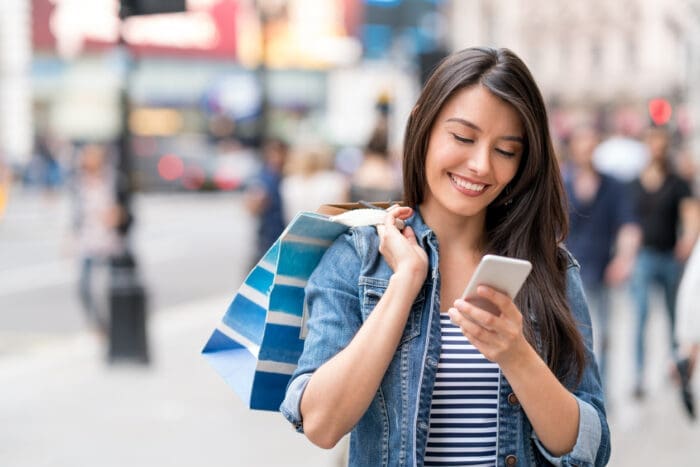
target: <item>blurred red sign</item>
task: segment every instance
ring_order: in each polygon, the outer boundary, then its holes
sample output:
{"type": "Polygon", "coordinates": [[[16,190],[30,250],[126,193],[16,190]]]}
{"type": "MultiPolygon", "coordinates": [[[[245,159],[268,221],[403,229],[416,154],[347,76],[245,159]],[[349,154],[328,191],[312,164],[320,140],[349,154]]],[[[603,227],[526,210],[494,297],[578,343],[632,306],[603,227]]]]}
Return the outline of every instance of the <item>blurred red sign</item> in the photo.
{"type": "Polygon", "coordinates": [[[672,107],[670,103],[665,99],[661,98],[653,98],[648,103],[648,111],[651,118],[655,125],[664,125],[668,123],[672,115],[672,107]]]}
{"type": "MultiPolygon", "coordinates": [[[[131,17],[124,21],[122,29],[123,36],[135,55],[172,55],[235,59],[237,54],[236,19],[239,6],[237,0],[189,0],[187,12],[158,15],[131,17]]],[[[84,51],[96,51],[110,48],[118,42],[119,37],[118,0],[113,0],[32,0],[32,34],[34,50],[56,52],[65,55],[76,55],[84,51]]]]}

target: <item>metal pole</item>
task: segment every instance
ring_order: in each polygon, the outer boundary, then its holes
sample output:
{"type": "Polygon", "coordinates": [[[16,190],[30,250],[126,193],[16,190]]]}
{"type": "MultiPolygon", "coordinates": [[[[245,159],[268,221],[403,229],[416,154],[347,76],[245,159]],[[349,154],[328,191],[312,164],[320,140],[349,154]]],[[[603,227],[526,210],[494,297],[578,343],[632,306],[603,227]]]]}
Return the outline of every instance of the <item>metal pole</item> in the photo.
{"type": "MultiPolygon", "coordinates": [[[[131,54],[120,27],[118,45],[123,63],[122,86],[120,92],[121,131],[118,144],[119,154],[117,165],[116,195],[122,214],[117,230],[123,241],[123,253],[112,258],[111,266],[109,346],[108,361],[112,363],[119,360],[127,360],[145,364],[149,362],[146,321],[146,291],[137,272],[137,262],[129,241],[128,235],[133,222],[132,200],[133,192],[131,137],[129,125],[130,105],[129,93],[133,66],[131,54]]],[[[123,26],[125,9],[120,14],[123,26]]]]}

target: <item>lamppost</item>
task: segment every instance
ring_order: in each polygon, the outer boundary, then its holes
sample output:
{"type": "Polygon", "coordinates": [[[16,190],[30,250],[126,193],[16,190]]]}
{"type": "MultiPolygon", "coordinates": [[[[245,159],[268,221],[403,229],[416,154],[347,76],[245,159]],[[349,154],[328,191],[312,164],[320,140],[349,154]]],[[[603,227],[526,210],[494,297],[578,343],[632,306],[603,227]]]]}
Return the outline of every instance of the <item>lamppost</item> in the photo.
{"type": "MultiPolygon", "coordinates": [[[[112,258],[109,297],[110,311],[109,348],[108,361],[127,360],[148,363],[149,359],[146,332],[146,291],[137,272],[137,262],[128,241],[124,241],[125,249],[122,255],[112,258]]],[[[124,20],[131,16],[185,11],[185,0],[120,0],[120,21],[118,47],[122,68],[122,85],[120,91],[121,132],[119,139],[119,156],[117,166],[117,198],[122,214],[117,230],[122,237],[126,237],[133,222],[133,213],[131,203],[134,190],[134,180],[132,174],[132,159],[131,136],[129,125],[130,105],[130,86],[133,63],[131,53],[123,32],[124,20]]]]}

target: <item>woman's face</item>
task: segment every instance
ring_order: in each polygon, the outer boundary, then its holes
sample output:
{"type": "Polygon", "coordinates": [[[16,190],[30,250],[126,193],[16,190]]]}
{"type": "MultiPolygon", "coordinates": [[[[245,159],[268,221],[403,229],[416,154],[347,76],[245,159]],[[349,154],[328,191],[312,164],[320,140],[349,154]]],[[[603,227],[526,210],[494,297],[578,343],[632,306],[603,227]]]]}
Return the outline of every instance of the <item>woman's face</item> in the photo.
{"type": "Polygon", "coordinates": [[[480,84],[459,90],[443,107],[437,117],[431,130],[425,166],[427,185],[422,209],[465,217],[480,215],[485,216],[487,206],[496,199],[517,172],[524,148],[525,135],[522,123],[515,109],[509,104],[494,95],[480,84]]]}

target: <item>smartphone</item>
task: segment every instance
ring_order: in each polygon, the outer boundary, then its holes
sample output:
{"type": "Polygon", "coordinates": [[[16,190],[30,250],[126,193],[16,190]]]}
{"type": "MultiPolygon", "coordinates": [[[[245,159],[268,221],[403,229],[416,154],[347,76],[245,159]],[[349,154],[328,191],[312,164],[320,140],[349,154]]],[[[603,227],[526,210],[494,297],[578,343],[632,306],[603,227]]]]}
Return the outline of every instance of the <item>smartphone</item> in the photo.
{"type": "Polygon", "coordinates": [[[463,294],[464,299],[488,311],[498,314],[498,309],[489,301],[477,296],[476,290],[479,285],[486,285],[491,287],[508,295],[511,299],[515,298],[524,283],[532,268],[532,264],[526,260],[512,258],[508,257],[489,254],[483,257],[472,276],[463,294]]]}

